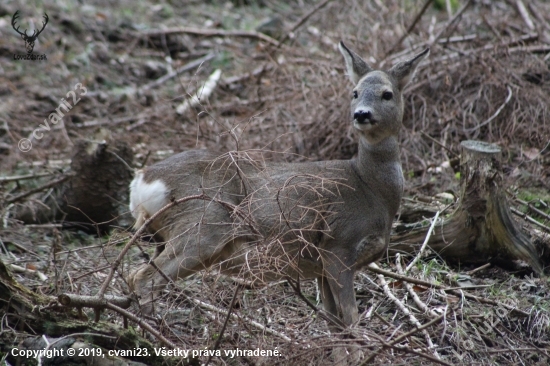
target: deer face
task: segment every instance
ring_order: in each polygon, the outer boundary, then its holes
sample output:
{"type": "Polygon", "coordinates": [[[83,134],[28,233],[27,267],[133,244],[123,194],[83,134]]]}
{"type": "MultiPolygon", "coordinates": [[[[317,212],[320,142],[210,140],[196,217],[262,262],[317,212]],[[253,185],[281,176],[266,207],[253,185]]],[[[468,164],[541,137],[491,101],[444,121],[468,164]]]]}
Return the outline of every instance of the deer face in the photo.
{"type": "Polygon", "coordinates": [[[403,115],[403,105],[402,90],[412,78],[419,63],[428,53],[429,48],[406,61],[398,63],[388,71],[375,70],[370,66],[359,56],[345,46],[343,42],[339,43],[339,48],[345,60],[346,66],[350,80],[356,85],[352,92],[351,109],[351,116],[354,126],[370,144],[375,144],[390,136],[395,135],[401,126],[403,115]]]}
{"type": "Polygon", "coordinates": [[[381,71],[371,71],[361,78],[352,92],[351,109],[351,116],[354,128],[364,135],[370,143],[375,143],[383,139],[388,136],[396,134],[400,128],[403,115],[403,103],[401,92],[391,76],[381,71]]]}

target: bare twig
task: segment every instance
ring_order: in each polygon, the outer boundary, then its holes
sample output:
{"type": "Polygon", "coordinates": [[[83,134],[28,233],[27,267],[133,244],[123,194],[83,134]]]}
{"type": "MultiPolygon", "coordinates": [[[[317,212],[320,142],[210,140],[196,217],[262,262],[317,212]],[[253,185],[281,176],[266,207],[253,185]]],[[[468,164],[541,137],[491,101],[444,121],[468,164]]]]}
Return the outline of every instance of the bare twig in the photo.
{"type": "Polygon", "coordinates": [[[449,288],[442,285],[435,284],[430,282],[421,280],[398,274],[380,268],[371,264],[369,264],[366,268],[375,273],[376,273],[399,280],[408,282],[413,283],[431,288],[436,288],[448,292],[450,292],[458,296],[467,298],[478,302],[496,306],[500,306],[505,308],[515,313],[528,318],[530,314],[526,312],[516,308],[508,304],[476,296],[463,291],[458,291],[453,288],[449,288]]]}
{"type": "Polygon", "coordinates": [[[521,217],[527,221],[545,230],[545,231],[550,233],[550,227],[547,226],[539,222],[533,218],[526,214],[518,210],[513,207],[510,207],[511,212],[521,217]]]}
{"type": "Polygon", "coordinates": [[[302,25],[313,15],[318,11],[324,7],[333,0],[324,0],[324,1],[315,6],[311,11],[306,14],[296,22],[280,41],[277,43],[274,51],[279,49],[282,45],[290,36],[293,32],[294,32],[302,25]]]}
{"type": "Polygon", "coordinates": [[[321,317],[341,330],[343,330],[347,327],[343,324],[341,320],[314,305],[301,291],[298,285],[293,283],[295,282],[291,278],[287,276],[286,279],[289,284],[293,289],[298,296],[316,313],[321,317]]]}
{"type": "Polygon", "coordinates": [[[440,214],[440,211],[437,211],[434,217],[429,229],[427,233],[424,241],[418,253],[415,257],[407,266],[405,270],[405,274],[412,268],[421,257],[425,249],[437,222],[438,218],[440,214]]]}
{"type": "Polygon", "coordinates": [[[471,35],[458,36],[454,36],[445,38],[438,41],[439,44],[445,44],[463,42],[468,42],[474,40],[478,38],[478,34],[469,34],[471,35]]]}
{"type": "Polygon", "coordinates": [[[33,194],[41,191],[55,186],[67,180],[72,176],[70,175],[65,175],[63,177],[53,181],[51,181],[45,184],[35,188],[16,196],[6,200],[6,204],[14,203],[15,202],[25,198],[33,194]]]}
{"type": "Polygon", "coordinates": [[[534,30],[535,26],[533,22],[525,5],[522,0],[516,0],[517,10],[527,26],[530,30],[534,30]]]}
{"type": "Polygon", "coordinates": [[[398,45],[400,45],[403,40],[410,34],[419,21],[430,5],[433,1],[434,0],[426,0],[426,1],[420,11],[418,12],[413,20],[403,35],[388,49],[385,53],[384,59],[388,57],[388,55],[392,53],[398,45]]]}
{"type": "Polygon", "coordinates": [[[140,35],[149,37],[153,36],[173,34],[189,34],[207,37],[240,37],[257,39],[274,45],[278,45],[277,41],[271,37],[259,32],[253,31],[235,30],[229,31],[214,29],[204,29],[189,27],[175,27],[171,28],[143,31],[140,35]]]}
{"type": "MultiPolygon", "coordinates": [[[[230,305],[228,308],[227,314],[221,329],[218,334],[218,336],[214,345],[211,349],[215,350],[219,349],[220,344],[223,337],[223,335],[228,324],[232,310],[234,307],[237,297],[237,295],[240,289],[241,289],[241,285],[237,285],[234,292],[230,305]]],[[[208,366],[214,355],[212,352],[209,357],[206,363],[206,366],[208,366]]]]}
{"type": "Polygon", "coordinates": [[[480,124],[473,127],[469,129],[466,129],[467,132],[471,132],[476,130],[488,124],[496,118],[501,112],[511,99],[513,94],[512,91],[511,87],[507,85],[508,94],[504,102],[497,110],[494,114],[485,121],[480,124]]]}
{"type": "Polygon", "coordinates": [[[197,299],[189,299],[194,303],[207,310],[216,312],[225,315],[229,314],[234,320],[239,320],[244,321],[256,328],[266,333],[279,337],[287,342],[292,342],[291,338],[282,333],[272,329],[268,328],[257,322],[247,317],[241,316],[216,307],[212,305],[197,299]]]}
{"type": "MultiPolygon", "coordinates": [[[[15,247],[32,255],[38,258],[40,258],[40,256],[36,253],[29,249],[28,249],[22,245],[14,241],[11,241],[9,244],[14,246],[15,247]]],[[[25,226],[28,227],[28,225],[25,226]]]]}
{"type": "Polygon", "coordinates": [[[468,2],[446,23],[432,40],[430,40],[430,45],[432,45],[436,43],[442,37],[444,33],[448,31],[454,22],[461,17],[464,12],[470,5],[473,1],[474,0],[468,0],[468,2]]]}
{"type": "Polygon", "coordinates": [[[171,341],[166,338],[150,325],[146,322],[136,316],[128,311],[120,307],[106,301],[105,307],[118,313],[131,320],[137,324],[150,333],[160,341],[168,347],[174,349],[178,348],[176,344],[172,343],[171,341]]]}
{"type": "MultiPolygon", "coordinates": [[[[420,328],[421,324],[413,313],[407,308],[404,303],[397,298],[390,289],[383,275],[379,274],[377,276],[380,283],[382,287],[384,292],[389,299],[396,304],[399,309],[407,316],[412,324],[418,328],[420,328]]],[[[426,330],[422,330],[427,343],[428,344],[428,348],[434,350],[435,357],[440,358],[437,352],[429,334],[426,330]]],[[[376,263],[371,263],[372,266],[377,267],[376,263]]]]}
{"type": "Polygon", "coordinates": [[[429,139],[433,142],[446,150],[454,156],[456,157],[460,155],[456,153],[446,146],[429,135],[423,131],[421,131],[421,134],[425,137],[429,139]]]}
{"type": "Polygon", "coordinates": [[[510,195],[512,195],[515,201],[523,205],[527,206],[530,211],[537,215],[538,215],[547,220],[550,220],[550,215],[549,215],[535,207],[531,202],[527,202],[518,198],[513,194],[511,192],[507,191],[510,195]]]}
{"type": "Polygon", "coordinates": [[[117,118],[104,118],[87,121],[80,123],[75,123],[74,126],[77,127],[94,127],[98,126],[107,125],[113,126],[119,124],[129,122],[140,119],[146,117],[139,114],[138,115],[134,115],[121,117],[117,118]]]}
{"type": "Polygon", "coordinates": [[[164,84],[168,80],[175,77],[184,72],[193,69],[214,58],[216,54],[212,52],[200,58],[190,62],[167,74],[150,83],[147,84],[139,88],[140,91],[146,91],[164,84]]]}
{"type": "Polygon", "coordinates": [[[491,266],[491,263],[487,263],[483,265],[470,271],[466,272],[466,274],[471,276],[472,275],[482,270],[491,266]]]}
{"type": "MultiPolygon", "coordinates": [[[[421,327],[412,329],[412,330],[396,338],[389,342],[385,342],[382,338],[378,337],[378,340],[382,343],[382,347],[376,350],[368,356],[366,357],[361,366],[365,366],[373,361],[376,356],[387,347],[390,347],[402,341],[418,332],[426,329],[433,325],[438,323],[446,318],[444,314],[422,325],[421,327]]],[[[442,362],[441,360],[437,360],[438,362],[442,362]]]]}
{"type": "Polygon", "coordinates": [[[114,274],[126,254],[130,248],[141,236],[150,223],[155,220],[158,216],[167,210],[181,203],[186,202],[192,200],[200,199],[205,200],[210,200],[210,198],[203,194],[195,195],[189,196],[173,201],[169,203],[163,207],[150,217],[143,223],[124,247],[119,254],[116,259],[111,265],[111,269],[97,294],[97,296],[101,299],[104,295],[110,283],[114,276],[114,274]]]}
{"type": "Polygon", "coordinates": [[[38,173],[36,174],[20,175],[16,176],[12,176],[0,177],[0,183],[15,181],[33,179],[46,176],[50,176],[56,173],[38,173]]]}
{"type": "MultiPolygon", "coordinates": [[[[421,310],[428,314],[433,318],[437,318],[438,314],[429,308],[418,296],[411,284],[407,282],[403,282],[407,290],[413,299],[413,300],[421,310]]],[[[396,255],[396,267],[400,274],[406,274],[402,267],[401,262],[401,257],[398,252],[396,255]]]]}

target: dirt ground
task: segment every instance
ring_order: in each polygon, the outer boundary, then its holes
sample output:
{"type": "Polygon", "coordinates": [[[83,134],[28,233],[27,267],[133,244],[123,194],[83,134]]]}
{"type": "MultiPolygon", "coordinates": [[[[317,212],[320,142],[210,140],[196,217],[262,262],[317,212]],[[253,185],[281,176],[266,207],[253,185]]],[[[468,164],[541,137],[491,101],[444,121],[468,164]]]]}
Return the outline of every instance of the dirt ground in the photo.
{"type": "MultiPolygon", "coordinates": [[[[302,0],[162,1],[5,1],[0,3],[0,259],[15,271],[16,279],[36,292],[53,297],[65,292],[93,295],[97,292],[118,252],[131,235],[131,222],[126,216],[111,233],[99,237],[77,230],[62,230],[58,222],[25,225],[13,215],[19,206],[40,201],[55,191],[54,184],[32,193],[70,170],[71,159],[81,141],[96,142],[101,138],[130,147],[134,159],[123,163],[132,169],[151,164],[186,149],[205,148],[223,152],[239,148],[277,162],[352,158],[357,150],[348,110],[351,89],[337,45],[341,39],[375,66],[384,68],[429,46],[432,51],[405,92],[405,121],[400,137],[406,200],[430,203],[437,194],[453,201],[458,195],[460,141],[481,140],[502,147],[503,169],[511,204],[518,212],[518,225],[528,233],[550,238],[550,3],[542,0],[457,0],[419,1],[302,0]],[[26,55],[25,42],[12,26],[12,17],[19,10],[18,30],[41,28],[45,12],[49,21],[35,42],[33,54],[46,56],[47,60],[18,60],[14,55],[26,55]],[[57,110],[65,111],[61,120],[50,117],[57,110]],[[529,204],[543,213],[527,215],[529,204]]],[[[512,272],[493,266],[478,269],[448,265],[429,252],[406,274],[421,282],[414,284],[365,271],[357,275],[357,299],[362,317],[358,327],[366,358],[373,356],[375,364],[500,364],[547,365],[550,359],[550,292],[546,278],[533,277],[529,270],[512,272]],[[415,332],[415,328],[444,315],[443,320],[415,332]],[[455,292],[427,286],[424,282],[455,288],[455,292]]],[[[165,337],[187,349],[211,348],[221,336],[220,349],[279,349],[278,359],[252,356],[213,358],[212,365],[281,364],[317,365],[327,363],[331,347],[350,341],[330,334],[325,324],[285,281],[260,289],[242,289],[233,281],[210,271],[170,286],[157,308],[162,317],[151,323],[165,337]],[[229,305],[235,315],[221,334],[229,305]]],[[[143,259],[140,248],[131,248],[108,292],[119,296],[128,291],[123,275],[143,259]]],[[[11,329],[9,314],[4,314],[0,326],[0,355],[33,332],[11,329]]],[[[301,289],[311,302],[317,303],[315,283],[306,282],[301,289]]],[[[106,310],[101,320],[121,324],[121,317],[106,310]]],[[[396,271],[395,259],[381,262],[381,267],[396,271]]],[[[122,211],[127,211],[124,193],[116,199],[122,211]]]]}

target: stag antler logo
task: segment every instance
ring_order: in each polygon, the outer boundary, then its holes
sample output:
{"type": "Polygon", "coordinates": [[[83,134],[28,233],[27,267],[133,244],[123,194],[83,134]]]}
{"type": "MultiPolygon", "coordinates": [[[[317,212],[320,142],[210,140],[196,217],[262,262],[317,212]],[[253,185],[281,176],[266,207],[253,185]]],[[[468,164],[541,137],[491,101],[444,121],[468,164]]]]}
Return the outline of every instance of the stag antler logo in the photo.
{"type": "Polygon", "coordinates": [[[27,35],[27,28],[24,33],[19,31],[19,27],[16,27],[16,22],[19,15],[17,10],[13,15],[11,24],[16,32],[21,35],[22,38],[25,42],[25,46],[28,54],[32,53],[34,48],[35,42],[39,36],[46,26],[48,22],[49,18],[45,12],[44,17],[45,21],[43,21],[43,25],[41,30],[37,31],[35,28],[32,35],[27,35]]]}

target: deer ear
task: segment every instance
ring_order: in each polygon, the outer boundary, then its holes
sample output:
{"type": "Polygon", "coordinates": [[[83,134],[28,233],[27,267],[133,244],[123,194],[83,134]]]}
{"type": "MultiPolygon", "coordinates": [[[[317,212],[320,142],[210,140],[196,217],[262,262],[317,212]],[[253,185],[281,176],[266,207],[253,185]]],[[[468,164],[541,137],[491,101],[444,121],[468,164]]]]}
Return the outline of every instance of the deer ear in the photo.
{"type": "Polygon", "coordinates": [[[388,74],[392,75],[397,81],[401,90],[413,79],[416,69],[419,64],[425,57],[429,55],[430,48],[427,48],[421,52],[410,59],[396,64],[388,72],[388,74]]]}
{"type": "Polygon", "coordinates": [[[373,70],[361,57],[354,52],[347,48],[342,41],[339,44],[339,49],[345,60],[346,67],[348,75],[353,84],[357,84],[360,79],[369,72],[373,70]]]}

